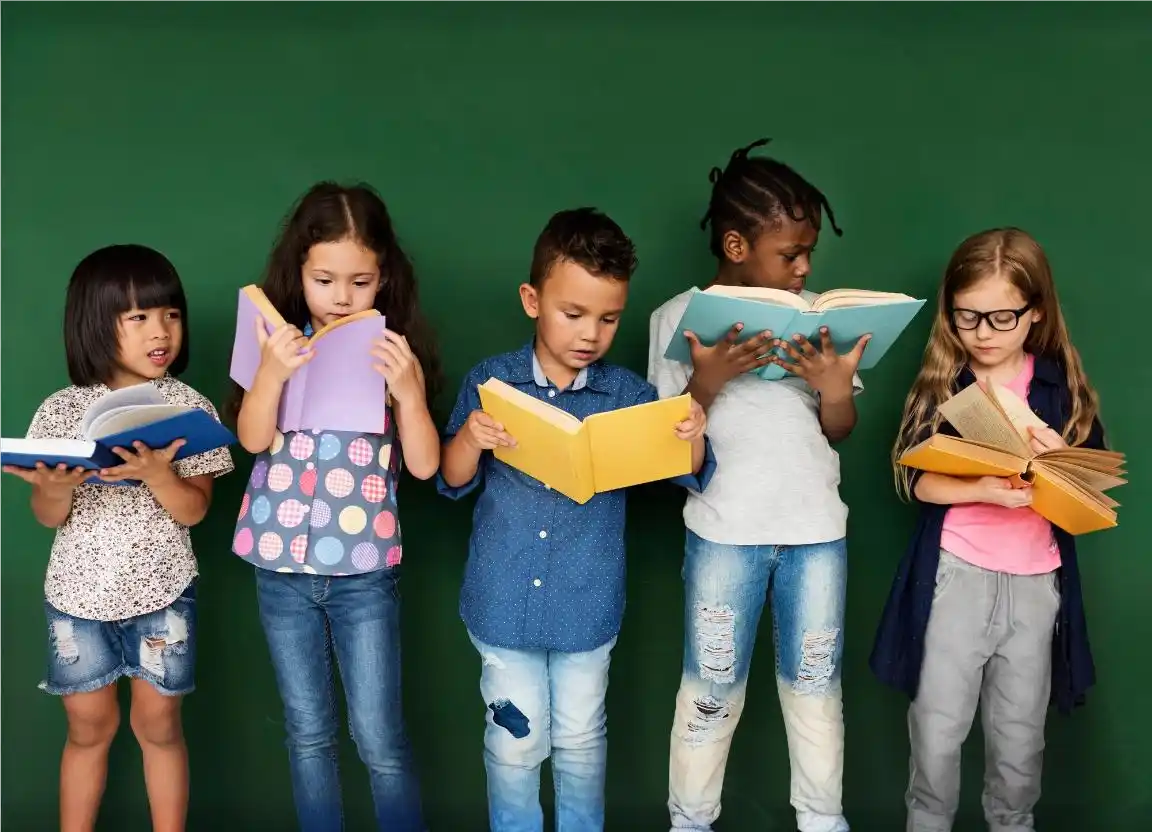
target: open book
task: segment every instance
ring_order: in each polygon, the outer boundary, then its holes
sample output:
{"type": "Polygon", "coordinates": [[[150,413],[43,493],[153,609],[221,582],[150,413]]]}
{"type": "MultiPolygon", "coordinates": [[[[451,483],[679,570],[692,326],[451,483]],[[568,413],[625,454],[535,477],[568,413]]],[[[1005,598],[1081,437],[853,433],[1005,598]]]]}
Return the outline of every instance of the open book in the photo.
{"type": "MultiPolygon", "coordinates": [[[[311,429],[383,433],[386,425],[387,390],[384,376],[373,366],[376,362],[371,353],[373,343],[383,337],[386,322],[377,310],[369,309],[328,324],[310,336],[309,347],[315,352],[310,361],[299,368],[284,386],[278,412],[277,426],[281,432],[311,429]]],[[[255,330],[257,316],[262,319],[269,334],[285,324],[285,320],[256,285],[249,285],[240,290],[230,375],[243,389],[250,390],[260,364],[261,353],[255,330]]]]}
{"type": "MultiPolygon", "coordinates": [[[[693,294],[664,356],[670,360],[690,364],[690,350],[683,332],[692,330],[706,347],[724,338],[736,322],[745,324],[739,340],[743,341],[770,330],[776,338],[791,340],[797,333],[807,338],[818,348],[820,343],[820,327],[827,327],[835,349],[842,354],[851,350],[862,336],[870,334],[872,338],[865,350],[859,369],[871,369],[880,361],[926,302],[903,294],[853,289],[831,289],[810,302],[796,293],[776,289],[715,285],[693,294]]],[[[764,380],[777,380],[788,375],[784,369],[773,363],[756,371],[764,380]]]]}
{"type": "MultiPolygon", "coordinates": [[[[235,436],[204,409],[169,404],[152,384],[146,383],[116,390],[104,395],[85,412],[80,429],[84,439],[52,438],[41,439],[7,438],[0,440],[1,464],[33,469],[39,461],[52,468],[60,464],[94,470],[119,466],[124,461],[111,450],[116,447],[131,451],[135,442],[140,441],[153,450],[165,448],[177,439],[185,439],[185,444],[175,453],[176,460],[230,445],[236,441],[235,436]]],[[[139,485],[138,481],[126,480],[114,484],[139,485]]],[[[91,477],[88,482],[103,482],[97,477],[91,477]]]]}
{"type": "Polygon", "coordinates": [[[937,434],[905,452],[898,462],[914,469],[960,477],[1018,477],[1032,486],[1032,509],[1070,534],[1082,534],[1117,526],[1117,503],[1103,492],[1125,483],[1125,456],[1119,452],[1082,448],[1065,448],[1036,454],[1028,441],[1028,426],[1046,426],[1018,396],[1002,386],[987,390],[974,383],[940,406],[940,413],[956,428],[962,438],[937,434]]]}
{"type": "Polygon", "coordinates": [[[503,425],[506,432],[517,441],[517,448],[496,448],[495,457],[583,505],[598,493],[689,474],[692,469],[691,444],[676,437],[675,426],[690,415],[691,397],[686,395],[591,415],[583,421],[554,406],[530,396],[493,377],[477,388],[484,412],[503,425]]]}

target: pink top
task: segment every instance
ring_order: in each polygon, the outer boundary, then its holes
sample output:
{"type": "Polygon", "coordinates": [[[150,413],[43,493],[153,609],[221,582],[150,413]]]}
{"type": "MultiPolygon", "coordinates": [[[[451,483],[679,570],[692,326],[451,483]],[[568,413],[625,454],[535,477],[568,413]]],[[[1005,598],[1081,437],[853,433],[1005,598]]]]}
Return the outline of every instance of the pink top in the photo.
{"type": "MultiPolygon", "coordinates": [[[[972,564],[984,569],[1018,575],[1046,574],[1060,567],[1060,554],[1054,539],[1050,523],[1030,508],[1009,508],[997,505],[980,503],[955,505],[946,512],[941,543],[943,549],[972,564]]],[[[1034,357],[1028,354],[1023,370],[1006,387],[1026,400],[1033,375],[1034,357]]]]}

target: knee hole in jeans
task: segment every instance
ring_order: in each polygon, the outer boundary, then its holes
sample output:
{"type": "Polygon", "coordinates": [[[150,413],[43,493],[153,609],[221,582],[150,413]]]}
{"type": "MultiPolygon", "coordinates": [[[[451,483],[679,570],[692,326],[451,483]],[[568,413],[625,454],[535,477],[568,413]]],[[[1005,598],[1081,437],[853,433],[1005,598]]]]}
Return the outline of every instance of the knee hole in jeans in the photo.
{"type": "Polygon", "coordinates": [[[709,694],[696,698],[693,703],[694,712],[687,722],[687,729],[688,735],[685,740],[688,745],[693,746],[703,745],[712,741],[717,730],[728,720],[732,718],[732,707],[728,702],[713,695],[709,694]]]}
{"type": "Polygon", "coordinates": [[[164,657],[174,655],[184,655],[187,651],[187,644],[189,633],[188,623],[184,615],[170,607],[166,611],[163,632],[158,631],[142,636],[139,650],[141,667],[162,681],[165,675],[164,657]]]}
{"type": "Polygon", "coordinates": [[[821,631],[806,631],[803,637],[801,661],[794,689],[798,694],[815,694],[824,693],[829,687],[836,668],[834,657],[840,630],[835,628],[821,631]]]}

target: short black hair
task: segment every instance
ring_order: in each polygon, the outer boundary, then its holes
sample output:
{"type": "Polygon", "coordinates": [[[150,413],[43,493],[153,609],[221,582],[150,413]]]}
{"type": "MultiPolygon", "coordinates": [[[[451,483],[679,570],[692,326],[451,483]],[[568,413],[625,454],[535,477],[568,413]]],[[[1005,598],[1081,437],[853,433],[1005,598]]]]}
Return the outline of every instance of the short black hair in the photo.
{"type": "Polygon", "coordinates": [[[700,224],[702,229],[710,227],[710,248],[714,256],[723,260],[723,236],[729,231],[737,231],[752,244],[764,229],[778,226],[781,215],[786,215],[795,222],[808,222],[819,229],[822,210],[827,213],[831,227],[837,236],[843,236],[826,196],[789,166],[772,158],[748,156],[752,150],[768,144],[772,139],[763,138],[733,152],[725,169],[713,167],[708,176],[713,185],[709,206],[700,224]]]}
{"type": "Polygon", "coordinates": [[[617,223],[601,211],[590,206],[558,212],[551,217],[535,243],[529,277],[530,285],[539,288],[552,267],[561,262],[572,262],[582,267],[595,276],[626,281],[634,274],[638,264],[634,244],[617,223]]]}
{"type": "Polygon", "coordinates": [[[167,370],[170,375],[177,376],[187,368],[190,351],[190,336],[186,297],[178,274],[172,263],[158,251],[142,245],[125,244],[104,247],[86,256],[74,269],[67,289],[64,319],[64,338],[68,373],[73,385],[86,386],[108,382],[115,373],[119,354],[119,317],[132,309],[174,308],[180,311],[183,333],[181,350],[167,370]]]}

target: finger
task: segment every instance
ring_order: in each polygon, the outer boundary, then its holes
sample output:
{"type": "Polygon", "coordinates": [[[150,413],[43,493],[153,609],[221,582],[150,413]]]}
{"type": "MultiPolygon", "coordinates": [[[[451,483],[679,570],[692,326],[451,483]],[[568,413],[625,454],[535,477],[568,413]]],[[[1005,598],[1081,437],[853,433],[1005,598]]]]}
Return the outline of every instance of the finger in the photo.
{"type": "Polygon", "coordinates": [[[386,328],[384,331],[384,336],[390,343],[395,345],[403,355],[412,356],[412,352],[409,344],[406,338],[398,333],[386,328]]]}
{"type": "Polygon", "coordinates": [[[517,446],[516,440],[509,434],[501,430],[497,435],[498,440],[501,445],[512,448],[517,446]]]}
{"type": "Polygon", "coordinates": [[[262,350],[269,338],[264,320],[261,316],[257,316],[255,320],[255,326],[258,345],[262,350]]]}
{"type": "Polygon", "coordinates": [[[474,412],[475,423],[483,427],[492,428],[496,430],[503,430],[503,426],[498,423],[490,416],[485,412],[481,410],[478,410],[474,412]]]}
{"type": "Polygon", "coordinates": [[[791,359],[798,363],[802,361],[804,357],[790,341],[782,340],[777,343],[781,347],[786,351],[791,359]]]}
{"type": "Polygon", "coordinates": [[[129,466],[116,466],[108,469],[101,469],[98,474],[99,478],[106,481],[116,481],[128,477],[132,470],[129,466]]]}
{"type": "Polygon", "coordinates": [[[114,447],[111,451],[127,463],[130,463],[137,459],[136,455],[125,449],[120,447],[114,447]]]}
{"type": "Polygon", "coordinates": [[[858,364],[861,359],[868,344],[871,341],[873,336],[870,334],[866,334],[859,339],[854,347],[849,354],[853,361],[858,364]]]}
{"type": "Polygon", "coordinates": [[[162,451],[168,462],[169,461],[173,460],[179,449],[186,445],[186,440],[182,438],[175,440],[162,451]]]}
{"type": "Polygon", "coordinates": [[[745,342],[737,348],[740,352],[757,356],[761,353],[772,339],[772,331],[764,331],[745,342]]]}
{"type": "Polygon", "coordinates": [[[684,333],[684,337],[688,342],[690,351],[694,351],[698,348],[703,347],[699,339],[695,333],[687,329],[684,333]]]}
{"type": "Polygon", "coordinates": [[[38,477],[36,473],[30,469],[23,469],[16,466],[3,466],[3,471],[16,476],[29,483],[34,483],[38,477]]]}
{"type": "Polygon", "coordinates": [[[820,351],[826,354],[831,353],[834,348],[828,327],[820,327],[820,351]]]}
{"type": "Polygon", "coordinates": [[[736,344],[740,334],[743,330],[744,326],[742,322],[736,322],[730,329],[726,335],[724,341],[731,347],[736,344]]]}
{"type": "Polygon", "coordinates": [[[795,335],[794,340],[799,349],[800,353],[807,358],[813,358],[817,356],[817,350],[807,337],[800,335],[795,335]]]}

